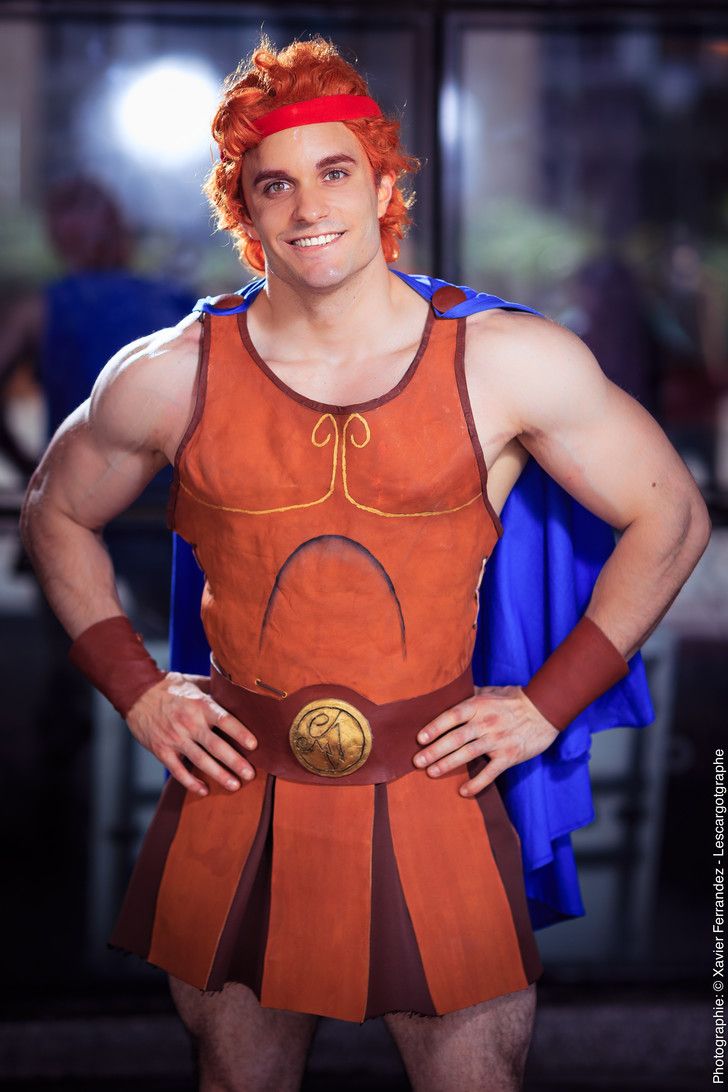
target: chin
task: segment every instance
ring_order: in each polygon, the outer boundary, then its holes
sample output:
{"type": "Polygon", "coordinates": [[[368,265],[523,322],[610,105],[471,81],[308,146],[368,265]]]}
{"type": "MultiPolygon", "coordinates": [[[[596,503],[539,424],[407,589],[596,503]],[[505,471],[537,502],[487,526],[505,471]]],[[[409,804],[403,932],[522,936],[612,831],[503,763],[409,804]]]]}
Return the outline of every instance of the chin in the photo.
{"type": "Polygon", "coordinates": [[[312,288],[317,288],[324,289],[338,286],[342,283],[350,276],[353,271],[346,272],[337,267],[329,268],[316,271],[310,271],[301,278],[304,283],[312,288]]]}
{"type": "Polygon", "coordinates": [[[314,290],[318,289],[323,290],[337,287],[348,279],[352,274],[357,273],[356,269],[344,268],[340,265],[334,263],[305,269],[291,269],[290,265],[286,269],[284,279],[293,286],[305,287],[314,290]]]}

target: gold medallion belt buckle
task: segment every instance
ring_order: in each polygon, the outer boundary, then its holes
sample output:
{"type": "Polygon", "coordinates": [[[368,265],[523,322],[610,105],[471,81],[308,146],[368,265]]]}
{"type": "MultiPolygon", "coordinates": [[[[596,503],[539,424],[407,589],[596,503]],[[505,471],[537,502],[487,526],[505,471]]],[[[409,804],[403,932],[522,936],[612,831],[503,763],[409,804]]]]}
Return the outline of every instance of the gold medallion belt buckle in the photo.
{"type": "Polygon", "coordinates": [[[306,770],[325,777],[344,777],[361,767],[368,759],[372,745],[372,731],[367,717],[353,705],[337,698],[324,698],[309,703],[299,710],[291,725],[289,733],[290,746],[295,757],[306,770]]]}

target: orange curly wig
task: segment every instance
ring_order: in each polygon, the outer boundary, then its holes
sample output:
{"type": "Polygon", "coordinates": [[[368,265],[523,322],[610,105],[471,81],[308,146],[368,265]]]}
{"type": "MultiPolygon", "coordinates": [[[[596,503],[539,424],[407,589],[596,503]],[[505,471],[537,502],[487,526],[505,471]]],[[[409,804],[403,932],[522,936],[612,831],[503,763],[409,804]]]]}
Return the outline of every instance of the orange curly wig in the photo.
{"type": "MultiPolygon", "coordinates": [[[[223,98],[212,124],[212,133],[220,152],[220,161],[214,165],[205,181],[203,189],[215,211],[218,229],[230,231],[241,259],[256,272],[266,269],[260,241],[250,239],[242,227],[243,216],[249,217],[242,190],[241,174],[244,155],[263,139],[250,123],[276,107],[330,94],[370,95],[366,81],[338,52],[332,41],[317,36],[308,41],[295,41],[278,52],[266,34],[262,36],[247,64],[242,64],[225,82],[223,98]]],[[[387,210],[380,220],[380,234],[385,261],[394,262],[399,255],[399,245],[411,223],[409,211],[415,200],[415,192],[405,192],[401,185],[402,177],[419,169],[420,161],[401,148],[398,120],[382,116],[343,121],[363,146],[378,185],[384,173],[394,172],[396,180],[387,210]]]]}

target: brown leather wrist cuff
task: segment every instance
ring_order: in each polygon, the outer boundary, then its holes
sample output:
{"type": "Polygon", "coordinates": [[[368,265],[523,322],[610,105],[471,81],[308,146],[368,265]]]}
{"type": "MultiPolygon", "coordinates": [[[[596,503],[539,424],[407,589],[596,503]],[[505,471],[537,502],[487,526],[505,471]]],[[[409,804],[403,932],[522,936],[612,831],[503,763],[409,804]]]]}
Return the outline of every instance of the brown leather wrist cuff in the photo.
{"type": "Polygon", "coordinates": [[[600,628],[588,616],[583,616],[574,628],[543,664],[523,690],[542,715],[557,729],[562,730],[585,708],[629,673],[629,665],[622,655],[600,628]]]}
{"type": "Polygon", "coordinates": [[[140,635],[135,632],[127,616],[120,615],[105,619],[89,627],[73,642],[69,652],[70,662],[83,673],[98,690],[104,694],[124,718],[139,697],[167,674],[160,670],[144,646],[140,635]]]}

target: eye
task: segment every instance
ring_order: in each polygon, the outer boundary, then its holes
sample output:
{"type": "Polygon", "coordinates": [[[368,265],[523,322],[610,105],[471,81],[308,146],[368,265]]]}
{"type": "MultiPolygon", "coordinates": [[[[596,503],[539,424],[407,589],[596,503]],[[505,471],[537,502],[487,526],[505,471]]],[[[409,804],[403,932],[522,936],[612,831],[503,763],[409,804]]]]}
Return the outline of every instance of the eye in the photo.
{"type": "Polygon", "coordinates": [[[265,186],[263,192],[266,194],[270,192],[277,193],[282,191],[279,190],[274,190],[273,187],[287,185],[283,180],[277,180],[272,182],[265,186]]]}
{"type": "Polygon", "coordinates": [[[338,174],[344,177],[348,177],[348,172],[341,168],[332,168],[329,172],[328,170],[326,177],[327,177],[333,174],[338,174]]]}

